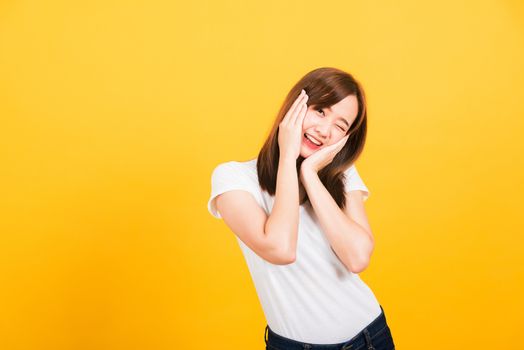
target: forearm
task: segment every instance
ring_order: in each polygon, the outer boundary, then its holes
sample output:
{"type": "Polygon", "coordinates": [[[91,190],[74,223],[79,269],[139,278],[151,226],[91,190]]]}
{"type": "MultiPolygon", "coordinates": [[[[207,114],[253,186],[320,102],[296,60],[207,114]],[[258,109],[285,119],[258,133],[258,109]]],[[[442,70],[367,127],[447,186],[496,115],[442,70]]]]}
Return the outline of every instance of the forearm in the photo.
{"type": "Polygon", "coordinates": [[[279,161],[276,185],[276,190],[274,204],[271,213],[268,218],[265,225],[265,233],[286,256],[294,257],[296,253],[296,249],[298,233],[299,209],[299,201],[298,178],[296,167],[296,159],[291,158],[281,157],[279,161]]]}
{"type": "Polygon", "coordinates": [[[306,170],[301,173],[303,184],[321,227],[336,254],[349,271],[357,273],[364,269],[367,265],[373,249],[373,242],[363,227],[350,218],[340,209],[335,201],[320,180],[317,173],[311,170],[306,170]]]}

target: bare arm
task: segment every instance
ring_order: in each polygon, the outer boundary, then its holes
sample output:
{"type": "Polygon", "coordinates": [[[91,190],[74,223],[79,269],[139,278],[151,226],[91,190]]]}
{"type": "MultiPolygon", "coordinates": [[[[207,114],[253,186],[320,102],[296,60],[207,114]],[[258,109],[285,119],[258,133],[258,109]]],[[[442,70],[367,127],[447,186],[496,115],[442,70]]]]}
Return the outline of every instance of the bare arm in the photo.
{"type": "Polygon", "coordinates": [[[299,155],[302,141],[302,123],[307,110],[307,95],[303,89],[300,94],[282,120],[279,125],[278,134],[278,141],[280,153],[277,175],[274,204],[269,217],[265,212],[256,202],[253,197],[239,191],[232,191],[224,193],[217,198],[217,205],[226,223],[242,241],[260,256],[270,262],[281,264],[291,263],[295,260],[298,232],[299,206],[299,197],[298,176],[296,166],[296,161],[299,155]]]}
{"type": "Polygon", "coordinates": [[[368,230],[346,215],[338,206],[327,189],[323,185],[316,172],[306,170],[301,172],[305,189],[308,193],[308,197],[318,218],[321,226],[335,253],[343,263],[347,269],[354,273],[358,273],[364,270],[369,263],[372,252],[374,248],[374,242],[371,234],[368,230]]]}
{"type": "Polygon", "coordinates": [[[259,205],[252,194],[247,190],[240,189],[227,191],[217,196],[216,201],[217,208],[228,227],[253,251],[259,256],[270,263],[281,265],[292,263],[295,259],[296,244],[298,233],[298,214],[299,210],[298,189],[298,177],[296,169],[296,161],[291,158],[282,157],[280,160],[277,175],[275,199],[274,205],[270,215],[266,214],[265,210],[259,205]]]}
{"type": "Polygon", "coordinates": [[[277,247],[281,249],[282,254],[287,257],[291,262],[295,260],[296,256],[296,249],[298,233],[299,207],[298,177],[296,169],[296,160],[291,157],[281,157],[279,162],[274,205],[271,214],[265,224],[265,232],[268,237],[277,247]]]}

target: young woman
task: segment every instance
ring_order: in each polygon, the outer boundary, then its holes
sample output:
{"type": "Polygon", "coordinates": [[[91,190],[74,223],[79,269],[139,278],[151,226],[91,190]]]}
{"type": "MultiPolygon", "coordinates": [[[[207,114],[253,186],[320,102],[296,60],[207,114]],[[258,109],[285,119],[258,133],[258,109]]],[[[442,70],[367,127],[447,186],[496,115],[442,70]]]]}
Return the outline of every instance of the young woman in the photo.
{"type": "Polygon", "coordinates": [[[366,102],[362,86],[351,74],[335,68],[326,67],[313,70],[300,79],[287,95],[268,137],[257,158],[243,162],[231,161],[219,164],[213,171],[211,196],[208,202],[208,209],[212,215],[223,220],[236,236],[245,258],[267,321],[264,338],[268,350],[339,349],[395,349],[393,338],[382,307],[369,287],[357,275],[369,265],[374,246],[374,239],[365,211],[364,202],[370,193],[353,164],[364,148],[367,126],[366,102]]]}

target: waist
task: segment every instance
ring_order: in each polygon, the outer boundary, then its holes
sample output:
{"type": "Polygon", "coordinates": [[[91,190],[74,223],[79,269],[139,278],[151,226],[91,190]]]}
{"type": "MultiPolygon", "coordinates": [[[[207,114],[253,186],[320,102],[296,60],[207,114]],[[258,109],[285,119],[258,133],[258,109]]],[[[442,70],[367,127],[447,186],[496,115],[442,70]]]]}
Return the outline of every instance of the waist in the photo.
{"type": "Polygon", "coordinates": [[[348,341],[337,343],[328,344],[306,343],[287,338],[274,332],[269,326],[266,326],[266,330],[265,339],[266,343],[276,348],[290,350],[302,350],[306,349],[317,350],[335,350],[356,349],[367,343],[376,335],[382,332],[387,327],[387,323],[382,305],[381,307],[380,305],[381,313],[361,331],[348,341]]]}

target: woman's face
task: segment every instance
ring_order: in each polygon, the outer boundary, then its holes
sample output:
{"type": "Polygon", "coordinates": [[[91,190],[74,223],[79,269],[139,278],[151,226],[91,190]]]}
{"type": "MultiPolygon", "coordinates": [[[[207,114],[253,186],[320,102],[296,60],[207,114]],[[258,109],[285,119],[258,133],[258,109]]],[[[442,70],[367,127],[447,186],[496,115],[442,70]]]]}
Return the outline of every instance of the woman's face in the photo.
{"type": "Polygon", "coordinates": [[[308,107],[303,123],[302,130],[302,141],[300,153],[302,157],[306,158],[318,150],[337,142],[345,136],[358,113],[358,101],[355,95],[349,95],[332,106],[318,110],[311,106],[308,107]],[[312,138],[314,142],[322,144],[319,146],[315,145],[314,143],[307,139],[306,134],[312,138]]]}

